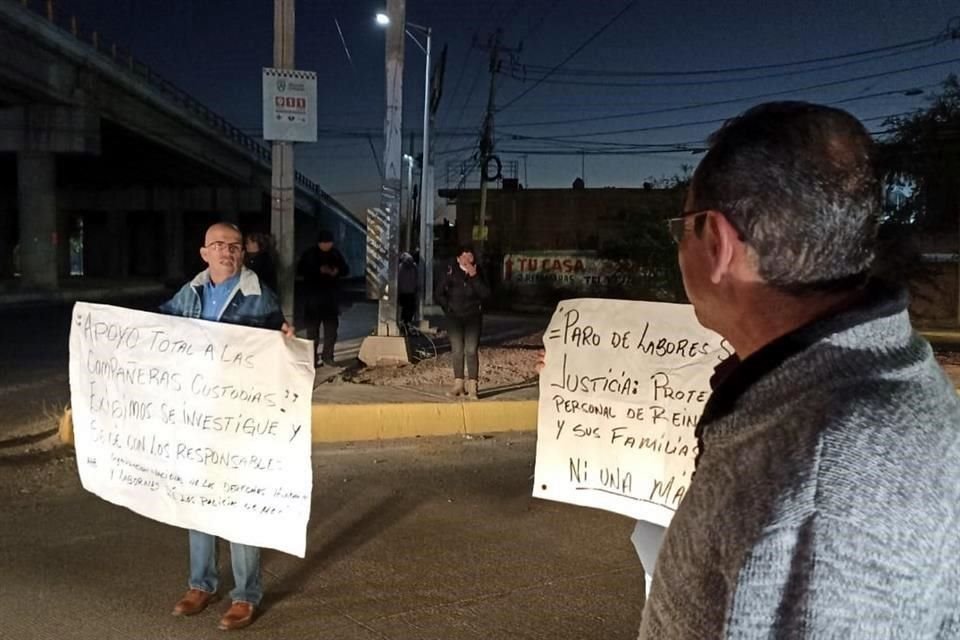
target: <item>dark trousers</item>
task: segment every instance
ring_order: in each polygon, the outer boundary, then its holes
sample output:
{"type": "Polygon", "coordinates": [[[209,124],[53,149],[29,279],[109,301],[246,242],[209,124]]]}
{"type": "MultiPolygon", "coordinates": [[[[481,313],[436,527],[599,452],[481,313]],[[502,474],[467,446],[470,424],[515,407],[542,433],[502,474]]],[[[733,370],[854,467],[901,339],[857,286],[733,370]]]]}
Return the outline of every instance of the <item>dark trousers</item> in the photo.
{"type": "Polygon", "coordinates": [[[478,315],[464,318],[447,317],[447,331],[450,343],[455,378],[460,379],[464,378],[464,366],[466,362],[467,379],[478,380],[479,367],[478,348],[482,325],[482,316],[478,315]]]}
{"type": "Polygon", "coordinates": [[[400,293],[398,296],[398,302],[400,309],[401,322],[405,325],[412,324],[417,310],[417,297],[416,293],[400,293]]]}
{"type": "Polygon", "coordinates": [[[339,323],[339,316],[335,315],[326,315],[307,319],[307,338],[314,341],[315,349],[320,341],[320,327],[323,326],[323,340],[321,354],[316,364],[319,364],[321,359],[324,361],[333,361],[334,355],[334,349],[337,338],[339,323]]]}

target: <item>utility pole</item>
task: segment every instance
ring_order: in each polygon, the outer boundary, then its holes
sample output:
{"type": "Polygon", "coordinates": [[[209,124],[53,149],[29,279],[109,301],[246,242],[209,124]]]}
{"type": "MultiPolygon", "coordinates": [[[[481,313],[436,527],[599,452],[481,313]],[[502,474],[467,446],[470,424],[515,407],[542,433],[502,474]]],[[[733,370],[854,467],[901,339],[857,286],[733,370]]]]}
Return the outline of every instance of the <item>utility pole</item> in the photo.
{"type": "MultiPolygon", "coordinates": [[[[278,268],[278,292],[284,317],[292,325],[294,321],[294,263],[295,241],[294,143],[289,141],[272,141],[271,226],[271,232],[277,243],[279,261],[278,268]]],[[[294,69],[295,0],[274,0],[274,67],[280,69],[294,69]]]]}
{"type": "Polygon", "coordinates": [[[495,139],[494,132],[495,97],[496,87],[496,75],[500,69],[500,52],[515,53],[520,52],[520,47],[514,49],[504,48],[501,41],[502,35],[502,30],[498,28],[494,35],[488,41],[488,47],[481,47],[490,51],[489,64],[490,80],[486,113],[479,148],[480,153],[481,197],[477,237],[475,238],[478,254],[482,257],[487,231],[486,227],[487,181],[487,168],[491,159],[495,159],[494,152],[495,139]]]}
{"type": "Polygon", "coordinates": [[[434,175],[433,149],[434,141],[431,132],[434,127],[437,112],[442,95],[445,72],[447,49],[445,45],[440,55],[435,76],[430,71],[432,29],[427,28],[426,36],[425,106],[423,151],[424,159],[422,165],[420,197],[420,235],[419,239],[420,257],[421,295],[419,297],[419,315],[422,329],[430,329],[426,317],[427,313],[435,313],[433,294],[434,284],[433,259],[434,241],[434,175]]]}
{"type": "MultiPolygon", "coordinates": [[[[386,28],[385,60],[386,94],[384,169],[380,208],[368,210],[368,216],[374,213],[383,221],[382,237],[378,239],[377,256],[378,262],[384,253],[387,265],[377,264],[375,276],[375,288],[379,299],[376,335],[366,337],[361,344],[359,358],[365,365],[372,366],[385,363],[397,364],[410,362],[407,338],[400,334],[397,301],[398,265],[401,225],[400,214],[402,190],[402,82],[404,55],[405,17],[405,0],[386,0],[386,14],[377,14],[377,22],[386,28]]],[[[368,242],[368,260],[372,243],[368,242]]]]}
{"type": "Polygon", "coordinates": [[[387,28],[385,60],[386,74],[386,110],[384,126],[385,139],[384,166],[384,179],[381,198],[381,207],[387,215],[387,282],[379,303],[377,336],[399,336],[397,297],[397,283],[400,231],[402,151],[402,87],[404,56],[405,16],[405,0],[387,0],[387,14],[390,21],[387,28]]]}

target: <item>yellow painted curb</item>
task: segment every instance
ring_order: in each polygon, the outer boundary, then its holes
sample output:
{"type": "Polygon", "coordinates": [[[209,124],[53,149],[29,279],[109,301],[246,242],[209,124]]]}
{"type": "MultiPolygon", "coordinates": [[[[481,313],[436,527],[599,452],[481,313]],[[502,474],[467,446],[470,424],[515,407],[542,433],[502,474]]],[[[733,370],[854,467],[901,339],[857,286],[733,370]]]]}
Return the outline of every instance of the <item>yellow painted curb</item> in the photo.
{"type": "Polygon", "coordinates": [[[73,444],[74,440],[74,436],[72,416],[72,410],[70,407],[66,407],[62,416],[59,421],[58,428],[58,436],[62,443],[67,444],[73,444]]]}
{"type": "Polygon", "coordinates": [[[453,403],[422,402],[418,403],[341,404],[313,404],[312,433],[313,442],[332,442],[402,438],[477,433],[500,431],[535,430],[537,423],[537,400],[520,401],[497,401],[453,403]]]}
{"type": "Polygon", "coordinates": [[[944,330],[940,331],[936,330],[932,330],[928,331],[919,331],[920,335],[928,341],[933,341],[951,343],[960,343],[960,331],[956,331],[944,330]]]}
{"type": "MultiPolygon", "coordinates": [[[[501,431],[537,430],[537,400],[519,401],[490,401],[447,403],[314,404],[312,410],[312,441],[318,443],[464,434],[472,434],[501,431]]],[[[74,435],[71,409],[67,408],[59,422],[59,438],[65,444],[74,444],[74,435]]]]}

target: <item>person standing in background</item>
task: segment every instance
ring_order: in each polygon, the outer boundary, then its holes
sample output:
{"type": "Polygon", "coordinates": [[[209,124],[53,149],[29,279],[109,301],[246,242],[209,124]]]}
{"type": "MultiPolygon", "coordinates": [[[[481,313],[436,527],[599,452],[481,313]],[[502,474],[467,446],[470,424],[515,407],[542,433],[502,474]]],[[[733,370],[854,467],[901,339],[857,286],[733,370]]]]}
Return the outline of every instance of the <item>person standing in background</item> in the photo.
{"type": "Polygon", "coordinates": [[[398,302],[400,309],[401,324],[404,329],[412,324],[416,315],[419,273],[417,265],[412,255],[404,251],[400,257],[398,272],[398,302]]]}
{"type": "Polygon", "coordinates": [[[304,284],[305,310],[305,322],[308,338],[318,345],[321,324],[323,328],[323,341],[320,357],[316,359],[316,366],[334,366],[334,349],[337,339],[340,309],[340,281],[349,275],[349,268],[343,256],[335,246],[332,233],[327,230],[322,230],[318,233],[317,244],[304,252],[297,265],[297,272],[303,279],[304,284]]]}
{"type": "Polygon", "coordinates": [[[275,255],[275,248],[271,235],[255,232],[246,234],[245,243],[245,255],[244,266],[255,272],[263,283],[275,293],[279,295],[275,255]]]}
{"type": "Polygon", "coordinates": [[[483,303],[490,295],[490,289],[476,264],[473,248],[467,245],[459,248],[455,262],[448,267],[436,290],[436,300],[444,311],[453,360],[454,382],[447,395],[454,398],[463,395],[472,400],[478,399],[479,363],[478,349],[482,326],[483,303]],[[463,379],[465,367],[467,378],[463,379]]]}

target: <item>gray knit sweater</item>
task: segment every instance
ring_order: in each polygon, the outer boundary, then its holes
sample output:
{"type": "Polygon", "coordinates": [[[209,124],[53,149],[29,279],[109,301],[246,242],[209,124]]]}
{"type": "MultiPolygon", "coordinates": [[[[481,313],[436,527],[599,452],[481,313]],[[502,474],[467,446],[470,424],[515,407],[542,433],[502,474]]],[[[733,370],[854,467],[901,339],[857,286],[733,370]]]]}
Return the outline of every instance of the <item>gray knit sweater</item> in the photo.
{"type": "Polygon", "coordinates": [[[669,529],[659,555],[651,595],[644,611],[640,635],[641,640],[776,639],[834,638],[852,640],[960,638],[960,404],[957,393],[935,361],[929,345],[911,330],[904,294],[872,286],[865,305],[781,338],[744,361],[716,389],[700,422],[701,454],[693,482],[669,529]]]}

